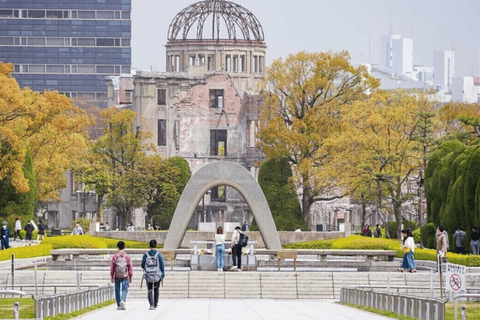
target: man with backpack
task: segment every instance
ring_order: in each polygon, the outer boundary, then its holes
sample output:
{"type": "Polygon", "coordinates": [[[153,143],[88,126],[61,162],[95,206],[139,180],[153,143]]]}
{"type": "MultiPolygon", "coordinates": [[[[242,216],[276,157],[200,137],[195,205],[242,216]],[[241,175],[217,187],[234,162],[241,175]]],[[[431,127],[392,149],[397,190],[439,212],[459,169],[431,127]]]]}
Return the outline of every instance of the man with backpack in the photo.
{"type": "Polygon", "coordinates": [[[456,249],[456,253],[460,253],[465,254],[465,244],[466,234],[464,230],[463,232],[462,226],[459,226],[457,230],[455,232],[453,236],[456,240],[455,249],[456,249]]]}
{"type": "Polygon", "coordinates": [[[112,283],[115,283],[115,294],[117,306],[117,310],[125,310],[125,306],[128,289],[129,285],[132,281],[133,271],[131,259],[124,251],[125,247],[125,242],[120,240],[117,244],[118,252],[113,256],[111,264],[110,274],[112,283]]]}
{"type": "MultiPolygon", "coordinates": [[[[231,244],[232,252],[232,259],[233,265],[231,269],[229,270],[234,271],[241,271],[242,255],[242,245],[241,240],[245,241],[244,234],[239,230],[241,230],[240,226],[236,226],[235,229],[232,234],[231,244]]],[[[247,240],[248,242],[248,237],[247,240]]]]}
{"type": "Polygon", "coordinates": [[[147,285],[148,293],[148,298],[150,305],[149,310],[156,310],[158,306],[159,292],[160,283],[165,276],[165,271],[163,258],[161,254],[156,250],[157,246],[157,241],[153,239],[149,242],[150,250],[144,254],[142,260],[141,267],[144,271],[144,277],[146,281],[147,285]]]}

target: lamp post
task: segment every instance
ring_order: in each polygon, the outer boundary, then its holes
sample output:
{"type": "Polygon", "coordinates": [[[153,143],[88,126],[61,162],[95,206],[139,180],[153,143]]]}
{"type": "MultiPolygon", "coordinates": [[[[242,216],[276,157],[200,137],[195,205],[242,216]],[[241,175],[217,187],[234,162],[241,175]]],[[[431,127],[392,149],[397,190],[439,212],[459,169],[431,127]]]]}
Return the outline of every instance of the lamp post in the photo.
{"type": "Polygon", "coordinates": [[[208,190],[206,194],[203,195],[202,200],[202,205],[203,219],[204,217],[203,222],[206,223],[206,215],[207,211],[205,205],[205,195],[209,195],[211,194],[211,190],[208,190]]]}

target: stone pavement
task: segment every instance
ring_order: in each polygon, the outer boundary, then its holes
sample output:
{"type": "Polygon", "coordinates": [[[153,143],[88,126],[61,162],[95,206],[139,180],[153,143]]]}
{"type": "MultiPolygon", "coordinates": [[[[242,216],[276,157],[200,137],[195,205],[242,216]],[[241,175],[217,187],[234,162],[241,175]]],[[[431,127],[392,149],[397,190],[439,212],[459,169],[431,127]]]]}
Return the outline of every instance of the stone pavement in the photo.
{"type": "Polygon", "coordinates": [[[161,299],[158,310],[148,310],[148,300],[144,299],[127,299],[126,310],[116,310],[116,304],[86,314],[74,319],[99,319],[106,320],[120,319],[151,320],[155,319],[196,320],[235,320],[286,319],[305,320],[309,319],[354,320],[383,320],[392,319],[335,303],[333,300],[318,300],[302,299],[298,300],[292,299],[287,300],[265,299],[161,299]]]}

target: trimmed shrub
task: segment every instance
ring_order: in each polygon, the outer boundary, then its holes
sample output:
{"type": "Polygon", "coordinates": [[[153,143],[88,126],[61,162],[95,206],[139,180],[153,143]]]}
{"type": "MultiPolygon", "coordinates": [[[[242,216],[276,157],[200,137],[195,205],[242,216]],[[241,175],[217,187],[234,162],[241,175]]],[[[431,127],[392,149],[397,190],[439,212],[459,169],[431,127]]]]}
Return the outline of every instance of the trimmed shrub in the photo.
{"type": "Polygon", "coordinates": [[[332,244],[332,249],[353,249],[376,250],[398,250],[400,246],[398,240],[393,240],[381,238],[373,238],[353,235],[346,238],[339,239],[332,244]]]}
{"type": "Polygon", "coordinates": [[[0,261],[11,260],[11,253],[15,254],[15,259],[26,258],[30,258],[44,256],[50,256],[50,251],[53,247],[51,245],[43,244],[44,243],[34,246],[28,246],[24,247],[12,248],[0,251],[0,261]]]}
{"type": "Polygon", "coordinates": [[[420,228],[416,228],[418,229],[413,230],[412,235],[413,233],[414,242],[416,243],[420,243],[421,239],[421,232],[420,228]]]}
{"type": "Polygon", "coordinates": [[[306,242],[294,243],[281,246],[286,249],[331,249],[333,243],[338,240],[336,239],[332,239],[328,240],[326,240],[312,241],[306,242]]]}
{"type": "Polygon", "coordinates": [[[429,223],[422,226],[422,227],[420,232],[423,246],[427,248],[435,249],[436,247],[436,237],[435,239],[436,228],[433,223],[429,223]]]}
{"type": "Polygon", "coordinates": [[[53,237],[49,237],[42,241],[42,244],[46,244],[51,245],[53,249],[74,248],[92,248],[90,249],[99,248],[107,248],[107,245],[103,239],[90,236],[91,235],[68,235],[70,236],[53,237]]]}
{"type": "MultiPolygon", "coordinates": [[[[142,242],[134,241],[122,240],[126,243],[125,244],[126,249],[140,248],[144,248],[148,249],[150,244],[142,242]]],[[[117,244],[120,240],[119,239],[105,238],[97,238],[106,243],[108,249],[109,248],[117,248],[117,244]]]]}

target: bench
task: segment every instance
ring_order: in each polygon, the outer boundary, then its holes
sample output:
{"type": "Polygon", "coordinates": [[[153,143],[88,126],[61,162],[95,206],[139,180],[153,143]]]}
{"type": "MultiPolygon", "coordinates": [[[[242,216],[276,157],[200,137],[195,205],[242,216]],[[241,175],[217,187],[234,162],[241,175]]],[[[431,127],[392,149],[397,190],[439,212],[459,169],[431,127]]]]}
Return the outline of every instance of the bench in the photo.
{"type": "Polygon", "coordinates": [[[393,261],[397,253],[395,250],[347,250],[325,249],[306,249],[274,250],[256,249],[253,254],[260,255],[268,255],[278,259],[278,270],[280,270],[281,264],[281,260],[290,259],[294,259],[294,270],[296,270],[296,262],[299,256],[317,256],[320,261],[327,261],[327,256],[356,256],[358,261],[364,259],[368,262],[372,262],[376,256],[379,260],[388,261],[393,261]]]}

